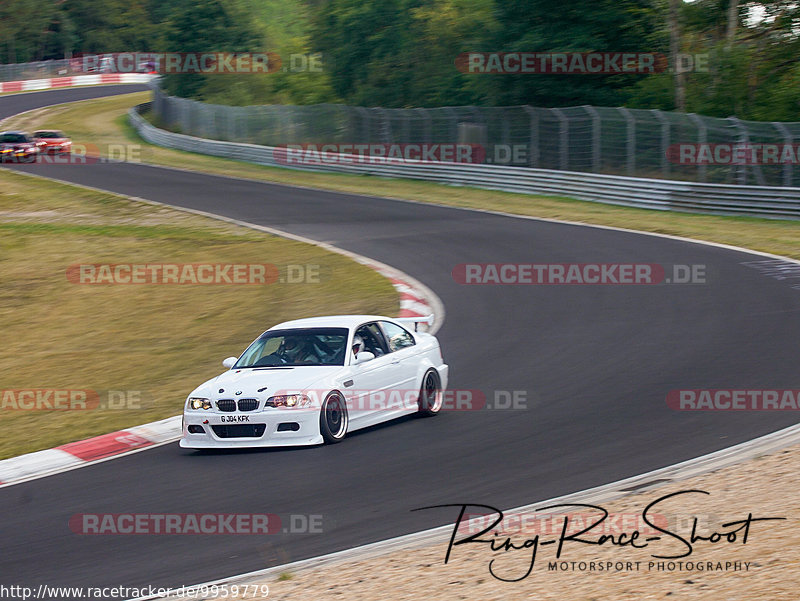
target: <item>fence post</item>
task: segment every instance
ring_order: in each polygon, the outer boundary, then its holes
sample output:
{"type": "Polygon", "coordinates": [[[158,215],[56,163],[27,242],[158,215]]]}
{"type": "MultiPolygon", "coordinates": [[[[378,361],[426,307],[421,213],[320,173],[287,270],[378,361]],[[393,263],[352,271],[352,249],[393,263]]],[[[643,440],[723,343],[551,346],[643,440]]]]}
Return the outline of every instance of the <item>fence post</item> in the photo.
{"type": "MultiPolygon", "coordinates": [[[[698,145],[707,143],[707,127],[700,117],[694,113],[689,113],[688,116],[691,121],[694,122],[698,129],[697,140],[698,145]]],[[[699,166],[700,177],[700,181],[705,183],[707,180],[707,166],[703,164],[699,166]]]]}
{"type": "Polygon", "coordinates": [[[667,154],[670,142],[669,129],[669,123],[667,119],[661,111],[657,109],[652,109],[651,112],[655,115],[657,120],[661,123],[661,166],[662,176],[668,178],[670,171],[670,163],[667,158],[667,154]]]}
{"type": "Polygon", "coordinates": [[[375,109],[381,114],[381,120],[380,133],[381,143],[387,144],[391,144],[393,142],[392,135],[392,129],[390,121],[387,115],[387,109],[383,108],[379,108],[375,109]]]}
{"type": "Polygon", "coordinates": [[[191,124],[191,105],[189,100],[183,99],[180,104],[181,116],[181,125],[184,134],[192,135],[191,124]]]}
{"type": "Polygon", "coordinates": [[[539,123],[538,114],[535,108],[528,105],[523,107],[529,116],[529,165],[532,169],[538,167],[539,163],[539,135],[538,137],[539,123]]]}
{"type": "Polygon", "coordinates": [[[569,124],[568,120],[561,109],[556,108],[552,108],[551,111],[556,114],[560,124],[559,129],[559,165],[560,169],[565,171],[568,170],[568,153],[569,131],[569,124]]]}
{"type": "Polygon", "coordinates": [[[402,111],[401,115],[403,120],[403,132],[401,140],[398,140],[398,143],[410,143],[410,118],[408,114],[409,110],[401,109],[402,111]]]}
{"type": "MultiPolygon", "coordinates": [[[[791,146],[793,142],[793,137],[787,128],[781,122],[772,122],[772,124],[780,133],[784,139],[784,143],[791,146]]],[[[792,161],[789,161],[783,164],[783,186],[790,187],[792,184],[793,175],[792,170],[792,161]]]]}
{"type": "Polygon", "coordinates": [[[596,173],[600,173],[601,137],[601,120],[598,112],[595,107],[586,105],[582,107],[592,116],[592,171],[596,173]]]}
{"type": "Polygon", "coordinates": [[[372,139],[370,137],[370,129],[369,125],[370,115],[368,109],[364,107],[354,107],[356,114],[361,117],[360,128],[362,133],[360,136],[357,134],[351,138],[352,143],[356,143],[360,141],[362,143],[372,143],[372,139]]]}
{"type": "MultiPolygon", "coordinates": [[[[727,120],[731,121],[740,133],[739,142],[745,145],[749,145],[749,136],[747,130],[738,118],[732,116],[727,118],[727,120]]],[[[747,177],[747,165],[740,165],[737,170],[738,176],[737,178],[739,185],[746,185],[747,177]]],[[[758,185],[765,185],[765,180],[760,165],[752,165],[752,171],[757,181],[758,185]]]]}
{"type": "Polygon", "coordinates": [[[447,111],[450,116],[450,120],[449,127],[450,131],[449,142],[454,143],[458,142],[458,115],[453,107],[443,107],[443,110],[447,111]]]}
{"type": "Polygon", "coordinates": [[[422,115],[423,123],[424,123],[423,130],[423,138],[422,143],[429,144],[432,142],[431,137],[431,118],[429,114],[429,111],[423,108],[416,108],[415,111],[422,115]]]}
{"type": "MultiPolygon", "coordinates": [[[[507,146],[511,149],[510,137],[510,120],[505,117],[505,111],[514,109],[499,109],[502,110],[501,127],[502,128],[501,143],[507,146]]],[[[486,124],[487,137],[487,141],[488,139],[489,127],[486,124]]],[[[492,111],[499,110],[497,109],[487,109],[492,111]]]]}
{"type": "Polygon", "coordinates": [[[635,154],[636,150],[635,138],[636,134],[636,127],[635,120],[630,110],[624,107],[619,107],[618,111],[622,113],[625,118],[627,124],[626,145],[626,171],[629,176],[634,176],[636,168],[636,158],[635,154]]]}
{"type": "Polygon", "coordinates": [[[225,121],[226,135],[226,139],[230,141],[235,141],[234,134],[234,126],[235,112],[229,108],[229,110],[225,111],[225,121]]]}

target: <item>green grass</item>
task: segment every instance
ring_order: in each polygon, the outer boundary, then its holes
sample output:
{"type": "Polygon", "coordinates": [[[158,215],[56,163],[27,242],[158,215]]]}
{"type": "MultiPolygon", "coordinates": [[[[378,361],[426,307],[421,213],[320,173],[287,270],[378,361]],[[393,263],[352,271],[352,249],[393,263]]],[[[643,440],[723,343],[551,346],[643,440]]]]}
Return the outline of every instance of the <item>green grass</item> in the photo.
{"type": "Polygon", "coordinates": [[[185,397],[196,385],[222,371],[221,359],[238,353],[260,332],[280,321],[317,314],[354,313],[394,314],[398,309],[398,297],[388,281],[370,269],[323,249],[207,218],[129,200],[116,196],[0,170],[0,320],[3,343],[0,347],[0,417],[4,429],[0,442],[1,459],[179,414],[185,397]],[[320,283],[255,285],[79,285],[66,278],[68,266],[84,263],[258,263],[320,265],[320,283]],[[2,390],[64,389],[133,391],[142,401],[124,410],[35,411],[14,409],[3,402],[2,390]]]}
{"type": "Polygon", "coordinates": [[[25,129],[48,127],[64,129],[78,141],[95,144],[136,144],[143,162],[265,181],[339,191],[498,211],[530,216],[620,227],[707,240],[800,258],[800,222],[738,217],[709,216],[611,206],[572,199],[509,193],[465,187],[456,187],[421,181],[383,178],[370,176],[306,172],[263,166],[158,147],[144,142],[127,122],[126,112],[132,106],[149,100],[149,92],[143,92],[69,104],[39,110],[8,120],[12,125],[25,129]]]}

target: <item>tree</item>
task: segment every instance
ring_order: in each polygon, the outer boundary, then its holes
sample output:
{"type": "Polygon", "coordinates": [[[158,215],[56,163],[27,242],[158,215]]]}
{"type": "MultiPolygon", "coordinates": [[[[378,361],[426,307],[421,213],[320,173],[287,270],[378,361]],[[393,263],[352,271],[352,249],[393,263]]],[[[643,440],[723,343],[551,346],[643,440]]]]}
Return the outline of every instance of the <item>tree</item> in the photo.
{"type": "MultiPolygon", "coordinates": [[[[591,52],[664,52],[666,48],[654,44],[662,16],[656,4],[646,0],[574,0],[570,2],[559,0],[530,0],[524,3],[497,2],[495,10],[499,24],[494,35],[486,41],[486,47],[498,51],[529,51],[546,53],[591,52]]],[[[582,75],[521,74],[517,75],[480,75],[480,84],[485,91],[485,96],[490,103],[502,105],[527,104],[539,106],[566,106],[587,104],[602,105],[620,105],[626,101],[634,83],[649,76],[636,74],[582,75]]]]}
{"type": "Polygon", "coordinates": [[[676,109],[681,112],[686,112],[686,94],[685,73],[680,60],[681,42],[681,35],[679,11],[683,0],[669,0],[669,19],[670,41],[670,63],[674,71],[675,105],[676,109]]]}
{"type": "MultiPolygon", "coordinates": [[[[240,3],[234,0],[186,0],[177,6],[169,20],[169,27],[166,37],[166,52],[251,52],[257,50],[259,43],[259,33],[247,12],[240,3]]],[[[181,96],[203,98],[201,93],[209,77],[233,77],[226,75],[187,73],[185,74],[167,74],[164,78],[164,86],[169,93],[181,96]]]]}

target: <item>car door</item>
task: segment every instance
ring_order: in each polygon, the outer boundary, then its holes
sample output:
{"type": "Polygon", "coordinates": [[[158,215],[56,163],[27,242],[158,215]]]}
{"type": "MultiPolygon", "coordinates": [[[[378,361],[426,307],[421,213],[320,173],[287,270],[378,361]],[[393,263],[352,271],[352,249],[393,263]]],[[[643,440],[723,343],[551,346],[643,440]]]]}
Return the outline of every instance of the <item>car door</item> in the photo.
{"type": "Polygon", "coordinates": [[[375,424],[395,416],[402,407],[392,396],[397,389],[402,378],[401,367],[394,359],[389,352],[382,330],[376,322],[370,322],[357,328],[355,334],[364,340],[364,350],[376,355],[374,359],[354,366],[351,350],[351,375],[352,384],[345,392],[350,420],[351,430],[375,424]]]}
{"type": "Polygon", "coordinates": [[[402,395],[408,409],[416,409],[419,389],[418,377],[419,351],[414,336],[404,328],[394,323],[386,321],[379,321],[392,360],[391,362],[397,371],[397,380],[396,388],[402,395]]]}

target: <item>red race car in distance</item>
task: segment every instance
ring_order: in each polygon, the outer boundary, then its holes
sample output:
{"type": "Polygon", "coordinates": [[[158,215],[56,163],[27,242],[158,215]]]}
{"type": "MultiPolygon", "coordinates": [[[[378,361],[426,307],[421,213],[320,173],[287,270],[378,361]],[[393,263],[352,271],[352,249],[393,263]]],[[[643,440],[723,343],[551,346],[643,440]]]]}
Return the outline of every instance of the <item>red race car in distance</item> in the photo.
{"type": "Polygon", "coordinates": [[[42,154],[48,153],[67,154],[71,153],[72,143],[71,139],[59,130],[39,130],[34,132],[33,137],[42,154]]]}

